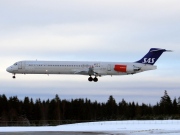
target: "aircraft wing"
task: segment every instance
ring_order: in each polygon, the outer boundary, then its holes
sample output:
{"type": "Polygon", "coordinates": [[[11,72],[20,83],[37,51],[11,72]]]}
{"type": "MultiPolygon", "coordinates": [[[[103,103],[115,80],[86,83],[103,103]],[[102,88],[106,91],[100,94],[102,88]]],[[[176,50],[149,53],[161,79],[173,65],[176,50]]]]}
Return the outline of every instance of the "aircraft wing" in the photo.
{"type": "Polygon", "coordinates": [[[90,67],[86,70],[87,69],[79,71],[75,71],[74,74],[78,74],[87,75],[98,75],[98,73],[94,71],[94,67],[90,67]]]}
{"type": "Polygon", "coordinates": [[[88,75],[88,71],[75,71],[74,74],[79,74],[84,75],[88,75]]]}

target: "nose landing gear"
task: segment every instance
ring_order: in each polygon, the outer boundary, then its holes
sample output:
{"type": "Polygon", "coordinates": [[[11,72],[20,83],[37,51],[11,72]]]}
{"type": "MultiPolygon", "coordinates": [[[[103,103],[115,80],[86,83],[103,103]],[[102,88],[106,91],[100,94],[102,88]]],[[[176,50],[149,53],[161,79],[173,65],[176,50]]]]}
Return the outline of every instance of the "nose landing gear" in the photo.
{"type": "Polygon", "coordinates": [[[14,73],[12,77],[14,80],[16,77],[14,73]]]}

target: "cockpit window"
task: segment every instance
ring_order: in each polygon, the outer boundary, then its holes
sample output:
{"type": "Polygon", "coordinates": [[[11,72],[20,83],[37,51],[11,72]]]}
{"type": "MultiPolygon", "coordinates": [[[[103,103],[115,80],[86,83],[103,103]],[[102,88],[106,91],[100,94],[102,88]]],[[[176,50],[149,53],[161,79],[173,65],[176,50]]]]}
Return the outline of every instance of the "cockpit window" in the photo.
{"type": "Polygon", "coordinates": [[[14,65],[17,65],[17,63],[14,63],[14,65]]]}

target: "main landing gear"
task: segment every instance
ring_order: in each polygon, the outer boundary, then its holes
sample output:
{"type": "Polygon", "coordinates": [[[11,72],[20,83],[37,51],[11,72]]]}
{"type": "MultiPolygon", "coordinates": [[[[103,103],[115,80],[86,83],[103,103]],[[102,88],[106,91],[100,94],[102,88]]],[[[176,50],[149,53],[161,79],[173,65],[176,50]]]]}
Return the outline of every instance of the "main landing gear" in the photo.
{"type": "Polygon", "coordinates": [[[92,78],[91,76],[87,79],[91,82],[93,81],[96,82],[98,81],[98,79],[95,75],[95,78],[92,78]]]}

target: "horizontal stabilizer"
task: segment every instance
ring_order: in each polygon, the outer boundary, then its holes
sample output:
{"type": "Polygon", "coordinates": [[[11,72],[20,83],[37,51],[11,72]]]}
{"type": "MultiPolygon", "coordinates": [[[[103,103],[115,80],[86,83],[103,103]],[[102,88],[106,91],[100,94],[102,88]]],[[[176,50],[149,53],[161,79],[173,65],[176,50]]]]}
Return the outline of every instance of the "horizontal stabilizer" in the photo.
{"type": "Polygon", "coordinates": [[[163,49],[153,48],[151,51],[151,48],[149,52],[156,52],[160,51],[167,52],[174,52],[171,50],[167,50],[163,49]]]}
{"type": "Polygon", "coordinates": [[[166,52],[174,52],[171,50],[166,50],[166,52]]]}

